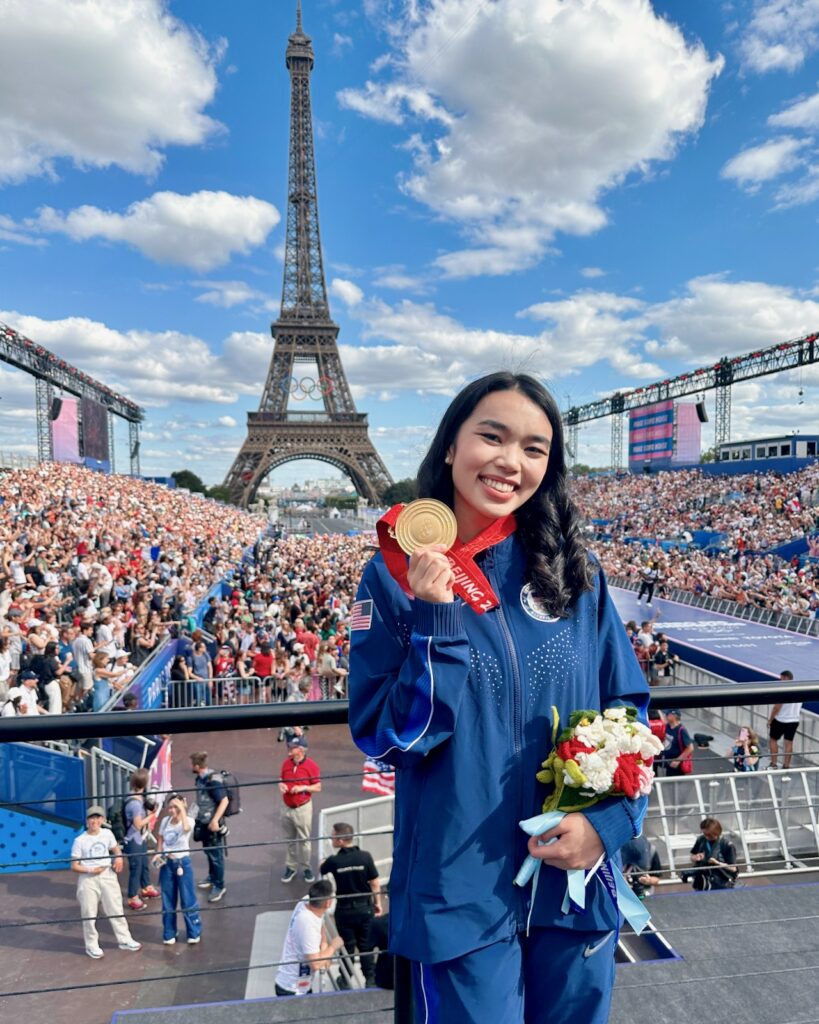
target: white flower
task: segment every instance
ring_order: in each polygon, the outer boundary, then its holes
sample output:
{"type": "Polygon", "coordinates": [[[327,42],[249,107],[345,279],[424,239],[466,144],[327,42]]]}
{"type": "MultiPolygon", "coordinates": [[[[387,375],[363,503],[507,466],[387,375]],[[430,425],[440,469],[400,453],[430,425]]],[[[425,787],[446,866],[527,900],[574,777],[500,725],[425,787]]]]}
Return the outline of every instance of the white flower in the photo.
{"type": "Polygon", "coordinates": [[[626,708],[622,707],[613,707],[605,710],[603,713],[605,717],[610,720],[614,720],[625,719],[627,714],[626,708]]]}
{"type": "MultiPolygon", "coordinates": [[[[614,770],[616,763],[616,756],[612,759],[609,751],[598,750],[590,754],[580,753],[576,754],[576,760],[581,771],[588,780],[588,785],[583,789],[591,789],[597,794],[607,793],[612,788],[614,770]]],[[[572,783],[567,779],[567,785],[572,783]]]]}

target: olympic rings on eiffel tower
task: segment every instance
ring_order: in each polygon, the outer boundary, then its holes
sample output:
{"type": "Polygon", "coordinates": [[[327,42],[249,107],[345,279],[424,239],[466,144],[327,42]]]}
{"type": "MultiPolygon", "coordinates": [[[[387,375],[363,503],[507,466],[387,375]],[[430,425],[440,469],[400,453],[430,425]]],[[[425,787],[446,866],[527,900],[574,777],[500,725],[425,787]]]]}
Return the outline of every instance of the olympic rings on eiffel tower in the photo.
{"type": "Polygon", "coordinates": [[[309,376],[298,378],[292,376],[287,380],[282,382],[282,390],[287,390],[292,398],[296,401],[302,401],[308,398],[313,399],[322,398],[332,393],[334,389],[334,383],[328,376],[324,375],[315,380],[309,376]]]}

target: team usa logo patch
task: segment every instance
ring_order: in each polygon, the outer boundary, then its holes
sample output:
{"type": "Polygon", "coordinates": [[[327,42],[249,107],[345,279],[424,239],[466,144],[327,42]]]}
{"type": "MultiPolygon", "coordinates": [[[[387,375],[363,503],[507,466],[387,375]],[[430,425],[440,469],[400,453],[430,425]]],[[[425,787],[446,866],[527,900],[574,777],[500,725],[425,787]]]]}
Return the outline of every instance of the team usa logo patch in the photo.
{"type": "Polygon", "coordinates": [[[350,627],[351,632],[359,630],[362,631],[369,630],[372,624],[373,608],[373,600],[369,600],[359,601],[355,602],[351,610],[350,627]]]}
{"type": "Polygon", "coordinates": [[[548,611],[543,607],[542,602],[533,593],[533,585],[527,582],[522,589],[520,595],[520,599],[522,607],[529,616],[541,622],[550,623],[557,622],[559,617],[550,615],[548,611]]]}

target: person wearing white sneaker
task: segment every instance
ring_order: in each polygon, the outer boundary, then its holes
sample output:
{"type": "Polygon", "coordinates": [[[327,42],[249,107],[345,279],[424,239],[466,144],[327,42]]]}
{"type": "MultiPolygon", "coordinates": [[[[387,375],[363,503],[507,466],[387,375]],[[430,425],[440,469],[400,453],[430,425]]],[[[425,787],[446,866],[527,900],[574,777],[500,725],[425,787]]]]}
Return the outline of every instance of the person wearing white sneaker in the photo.
{"type": "Polygon", "coordinates": [[[160,864],[159,881],[162,899],[163,942],[169,945],[175,942],[177,930],[177,906],[181,907],[189,944],[198,943],[202,928],[190,856],[190,840],[194,823],[188,812],[185,798],[177,794],[172,794],[166,803],[167,813],[160,821],[157,839],[157,853],[153,859],[154,865],[160,864]]]}
{"type": "Polygon", "coordinates": [[[78,874],[77,896],[80,906],[86,955],[94,959],[102,958],[104,954],[100,947],[96,919],[101,902],[104,915],[109,919],[119,949],[137,951],[142,947],[132,937],[124,916],[122,893],[116,876],[123,871],[124,863],[121,850],[112,832],[102,826],[106,815],[102,806],[94,805],[87,810],[86,829],[75,838],[71,853],[71,870],[78,874]]]}

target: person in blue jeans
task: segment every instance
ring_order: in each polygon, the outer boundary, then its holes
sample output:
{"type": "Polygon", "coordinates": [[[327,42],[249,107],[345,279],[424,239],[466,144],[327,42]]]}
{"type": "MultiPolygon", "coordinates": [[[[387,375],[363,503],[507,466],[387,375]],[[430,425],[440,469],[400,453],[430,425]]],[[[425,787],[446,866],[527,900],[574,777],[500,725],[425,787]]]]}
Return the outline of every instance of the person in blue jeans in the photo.
{"type": "Polygon", "coordinates": [[[211,890],[207,902],[218,902],[225,893],[224,867],[226,826],[222,820],[229,803],[228,796],[221,779],[207,764],[207,752],[201,751],[190,755],[192,771],[196,778],[196,795],[198,807],[195,818],[195,839],[201,842],[208,862],[208,877],[197,884],[199,888],[211,890]]]}
{"type": "Polygon", "coordinates": [[[205,643],[200,641],[194,645],[192,657],[192,689],[193,703],[198,706],[211,706],[212,702],[213,672],[212,662],[205,643]]]}
{"type": "Polygon", "coordinates": [[[193,820],[188,816],[185,798],[175,794],[169,798],[167,806],[168,813],[160,822],[157,839],[157,853],[153,859],[155,865],[160,864],[159,880],[162,902],[163,944],[175,945],[177,937],[177,909],[181,910],[185,926],[188,944],[194,945],[200,942],[202,926],[196,894],[194,877],[190,856],[190,841],[193,829],[193,820]]]}
{"type": "Polygon", "coordinates": [[[149,774],[146,769],[139,769],[130,774],[130,794],[124,802],[123,815],[125,830],[123,845],[123,852],[127,858],[129,870],[128,881],[128,907],[133,910],[142,910],[145,906],[144,898],[157,898],[160,892],[150,884],[150,869],[146,836],[149,824],[149,813],[145,806],[145,792],[148,786],[149,774]]]}

